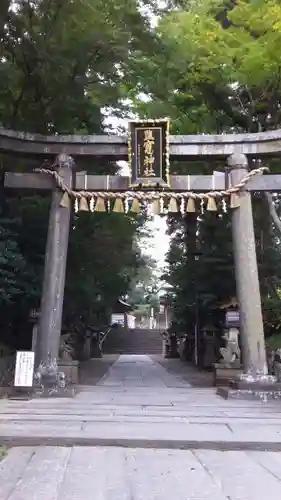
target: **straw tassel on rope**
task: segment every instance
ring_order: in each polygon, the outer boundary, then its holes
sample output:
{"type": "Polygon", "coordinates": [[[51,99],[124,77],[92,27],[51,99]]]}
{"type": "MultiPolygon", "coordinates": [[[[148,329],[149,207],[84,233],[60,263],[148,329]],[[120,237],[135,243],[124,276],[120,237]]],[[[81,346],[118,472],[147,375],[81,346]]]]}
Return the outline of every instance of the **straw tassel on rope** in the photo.
{"type": "Polygon", "coordinates": [[[65,208],[69,208],[71,205],[71,201],[69,196],[67,192],[65,191],[63,194],[63,195],[60,202],[60,206],[65,208]]]}
{"type": "Polygon", "coordinates": [[[152,214],[157,215],[161,213],[161,210],[160,199],[157,199],[153,201],[151,205],[151,210],[152,214]]]}
{"type": "Polygon", "coordinates": [[[241,200],[240,198],[248,182],[256,175],[262,174],[269,169],[266,167],[260,167],[249,172],[237,185],[221,191],[215,191],[215,182],[213,177],[212,191],[201,193],[195,193],[190,190],[190,176],[188,176],[188,190],[183,192],[166,192],[162,193],[146,191],[111,192],[108,190],[109,186],[109,177],[107,176],[107,191],[84,191],[78,192],[67,187],[56,170],[43,168],[35,169],[35,171],[52,176],[54,178],[57,188],[62,191],[62,197],[59,205],[64,208],[70,208],[73,199],[75,212],[82,211],[89,211],[105,212],[110,211],[110,201],[115,200],[113,211],[122,213],[129,212],[140,213],[142,201],[151,202],[153,213],[164,213],[164,200],[168,198],[168,213],[184,212],[184,206],[186,211],[191,213],[196,211],[196,200],[200,201],[201,211],[204,212],[205,201],[207,201],[207,211],[216,211],[218,202],[226,212],[226,200],[227,198],[231,209],[239,208],[241,200]],[[132,200],[131,207],[129,207],[128,199],[132,200]]]}
{"type": "Polygon", "coordinates": [[[206,209],[208,210],[206,211],[217,211],[217,205],[214,197],[210,195],[209,197],[208,195],[208,200],[206,209]]]}
{"type": "Polygon", "coordinates": [[[171,213],[177,213],[179,210],[178,204],[176,198],[172,196],[170,199],[168,207],[168,212],[171,213]]]}
{"type": "Polygon", "coordinates": [[[186,212],[189,213],[194,213],[196,211],[196,207],[194,198],[190,197],[189,196],[186,207],[186,212]]]}
{"type": "Polygon", "coordinates": [[[133,213],[140,213],[141,209],[139,201],[137,198],[134,198],[133,200],[130,208],[129,211],[133,213]]]}
{"type": "Polygon", "coordinates": [[[240,195],[236,192],[232,192],[230,196],[230,208],[232,208],[232,209],[240,207],[240,195]]]}
{"type": "Polygon", "coordinates": [[[80,200],[79,201],[79,211],[89,211],[89,208],[87,200],[85,197],[81,196],[80,200]]]}
{"type": "Polygon", "coordinates": [[[106,212],[106,209],[105,202],[104,198],[98,197],[97,197],[94,210],[96,212],[106,212]]]}
{"type": "Polygon", "coordinates": [[[125,212],[124,207],[123,200],[120,198],[116,198],[114,203],[113,212],[123,213],[125,212]]]}

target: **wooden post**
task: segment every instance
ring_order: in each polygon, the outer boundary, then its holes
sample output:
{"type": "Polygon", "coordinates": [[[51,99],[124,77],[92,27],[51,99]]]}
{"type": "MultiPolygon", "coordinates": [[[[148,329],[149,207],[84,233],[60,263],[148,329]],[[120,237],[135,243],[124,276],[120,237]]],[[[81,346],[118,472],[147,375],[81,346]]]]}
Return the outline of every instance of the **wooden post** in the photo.
{"type": "Polygon", "coordinates": [[[38,325],[36,322],[33,326],[32,331],[32,349],[31,349],[35,354],[36,352],[37,341],[38,335],[38,325]]]}
{"type": "MultiPolygon", "coordinates": [[[[252,376],[267,374],[267,367],[260,293],[254,229],[251,198],[251,193],[246,190],[240,194],[240,207],[232,209],[232,222],[233,246],[237,293],[240,311],[240,324],[242,351],[244,372],[254,375],[252,376]]],[[[233,186],[238,184],[248,171],[248,164],[247,157],[243,154],[234,154],[228,158],[228,164],[230,168],[230,179],[233,186]]]]}
{"type": "MultiPolygon", "coordinates": [[[[36,362],[37,370],[45,380],[50,379],[50,383],[54,384],[54,379],[57,375],[57,363],[59,351],[64,293],[66,266],[69,234],[69,230],[71,207],[61,207],[60,205],[62,194],[60,190],[54,189],[52,196],[45,258],[44,277],[38,333],[38,337],[36,353],[36,362]]],[[[74,163],[73,159],[69,156],[62,154],[57,157],[57,170],[59,174],[63,179],[65,185],[71,188],[74,163]]]]}

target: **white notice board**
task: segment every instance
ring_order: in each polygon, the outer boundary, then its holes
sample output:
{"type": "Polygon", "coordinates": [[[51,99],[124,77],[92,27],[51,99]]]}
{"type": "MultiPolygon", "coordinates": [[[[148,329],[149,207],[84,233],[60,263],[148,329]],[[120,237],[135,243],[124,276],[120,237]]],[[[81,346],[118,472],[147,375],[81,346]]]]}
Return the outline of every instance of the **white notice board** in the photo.
{"type": "Polygon", "coordinates": [[[17,351],[16,360],[15,374],[14,381],[14,387],[32,387],[33,383],[34,364],[35,358],[35,353],[32,351],[17,351]]]}

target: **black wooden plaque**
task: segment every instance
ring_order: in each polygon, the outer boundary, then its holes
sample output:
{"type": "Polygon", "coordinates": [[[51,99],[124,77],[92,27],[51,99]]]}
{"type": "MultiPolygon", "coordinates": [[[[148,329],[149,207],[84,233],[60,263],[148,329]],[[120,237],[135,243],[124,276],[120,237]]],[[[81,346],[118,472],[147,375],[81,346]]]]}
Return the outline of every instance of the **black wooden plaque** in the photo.
{"type": "Polygon", "coordinates": [[[130,187],[141,187],[154,188],[162,186],[169,187],[169,123],[168,119],[160,119],[158,120],[134,121],[129,122],[128,152],[131,182],[130,187]]]}

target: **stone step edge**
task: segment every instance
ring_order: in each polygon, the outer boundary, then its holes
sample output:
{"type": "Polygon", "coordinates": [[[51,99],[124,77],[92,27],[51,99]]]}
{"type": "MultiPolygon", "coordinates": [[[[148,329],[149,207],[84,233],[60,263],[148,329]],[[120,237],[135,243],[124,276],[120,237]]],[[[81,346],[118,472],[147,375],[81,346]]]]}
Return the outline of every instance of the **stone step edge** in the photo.
{"type": "Polygon", "coordinates": [[[281,442],[271,441],[270,442],[250,440],[231,440],[233,441],[221,440],[174,440],[135,438],[106,438],[88,437],[32,436],[28,437],[24,436],[10,436],[0,436],[0,446],[4,446],[8,448],[15,447],[29,447],[50,446],[71,447],[75,446],[94,447],[113,447],[147,449],[174,449],[181,450],[198,449],[224,451],[256,451],[281,452],[281,442]]]}

